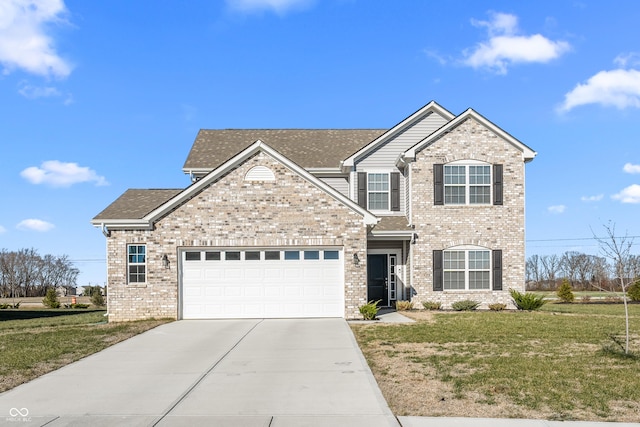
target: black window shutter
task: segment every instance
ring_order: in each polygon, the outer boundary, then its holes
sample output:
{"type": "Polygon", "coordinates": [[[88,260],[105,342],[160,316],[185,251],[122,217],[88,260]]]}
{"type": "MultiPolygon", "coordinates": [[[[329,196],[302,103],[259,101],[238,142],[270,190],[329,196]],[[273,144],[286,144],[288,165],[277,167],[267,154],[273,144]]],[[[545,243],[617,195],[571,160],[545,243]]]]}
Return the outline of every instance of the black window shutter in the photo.
{"type": "Polygon", "coordinates": [[[391,211],[400,211],[400,174],[397,172],[393,172],[390,174],[391,202],[391,211]]]}
{"type": "Polygon", "coordinates": [[[493,164],[493,205],[503,205],[503,164],[493,164]]]}
{"type": "Polygon", "coordinates": [[[358,191],[358,205],[364,208],[367,209],[367,172],[359,172],[357,177],[358,181],[357,185],[358,191]]]}
{"type": "Polygon", "coordinates": [[[503,289],[502,282],[502,250],[492,250],[493,266],[493,290],[498,291],[503,289]]]}
{"type": "Polygon", "coordinates": [[[443,250],[433,250],[433,291],[443,291],[443,250]]]}
{"type": "Polygon", "coordinates": [[[443,180],[444,182],[443,164],[434,164],[434,205],[444,205],[444,185],[443,180]]]}

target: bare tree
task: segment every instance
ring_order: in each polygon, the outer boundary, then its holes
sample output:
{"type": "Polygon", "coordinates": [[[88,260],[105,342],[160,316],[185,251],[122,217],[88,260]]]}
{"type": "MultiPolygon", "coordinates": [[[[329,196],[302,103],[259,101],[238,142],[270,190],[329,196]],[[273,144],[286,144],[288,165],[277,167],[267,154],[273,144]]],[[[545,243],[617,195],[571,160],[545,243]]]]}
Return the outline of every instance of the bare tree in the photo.
{"type": "Polygon", "coordinates": [[[33,296],[44,296],[48,287],[75,287],[79,271],[66,256],[56,256],[50,255],[40,256],[35,249],[25,249],[10,252],[3,249],[0,253],[0,296],[14,298],[33,296]]]}
{"type": "Polygon", "coordinates": [[[594,237],[599,243],[600,249],[603,255],[611,261],[614,275],[622,291],[625,314],[625,354],[629,354],[629,343],[630,339],[629,330],[629,319],[627,295],[627,289],[634,281],[637,275],[640,274],[636,260],[636,256],[631,255],[631,251],[633,244],[633,238],[629,238],[627,233],[623,236],[616,236],[615,229],[615,223],[610,222],[603,226],[607,235],[601,238],[594,235],[594,237]]]}
{"type": "Polygon", "coordinates": [[[580,261],[579,258],[581,254],[575,251],[566,251],[562,256],[560,262],[560,268],[564,273],[566,278],[570,281],[571,285],[574,285],[577,280],[577,275],[580,261]]]}
{"type": "Polygon", "coordinates": [[[539,286],[540,284],[542,273],[540,259],[539,255],[532,255],[527,259],[526,264],[526,283],[532,282],[539,286]]]}
{"type": "Polygon", "coordinates": [[[551,289],[555,286],[556,276],[560,269],[560,258],[555,254],[550,255],[545,255],[541,256],[540,260],[543,268],[543,281],[546,281],[551,289]]]}

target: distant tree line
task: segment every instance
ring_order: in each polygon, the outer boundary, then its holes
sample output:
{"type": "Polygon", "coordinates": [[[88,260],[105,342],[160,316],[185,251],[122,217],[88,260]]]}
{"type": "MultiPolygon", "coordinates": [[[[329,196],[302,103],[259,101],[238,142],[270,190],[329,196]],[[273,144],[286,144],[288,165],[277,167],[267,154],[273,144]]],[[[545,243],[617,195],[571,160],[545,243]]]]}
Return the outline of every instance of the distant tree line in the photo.
{"type": "Polygon", "coordinates": [[[57,256],[49,254],[42,256],[34,249],[24,249],[17,251],[8,251],[3,248],[0,252],[0,297],[5,298],[18,297],[31,297],[44,296],[49,288],[64,288],[68,290],[76,287],[79,271],[68,258],[67,255],[57,256]]]}
{"type": "MultiPolygon", "coordinates": [[[[526,278],[527,290],[556,290],[563,279],[567,279],[573,288],[577,290],[597,290],[620,291],[616,269],[606,257],[585,254],[575,251],[568,251],[560,255],[533,255],[526,259],[526,278]]],[[[633,272],[640,272],[640,255],[630,255],[623,261],[626,265],[626,271],[633,272]]],[[[634,277],[626,277],[622,279],[634,279],[634,277]]]]}

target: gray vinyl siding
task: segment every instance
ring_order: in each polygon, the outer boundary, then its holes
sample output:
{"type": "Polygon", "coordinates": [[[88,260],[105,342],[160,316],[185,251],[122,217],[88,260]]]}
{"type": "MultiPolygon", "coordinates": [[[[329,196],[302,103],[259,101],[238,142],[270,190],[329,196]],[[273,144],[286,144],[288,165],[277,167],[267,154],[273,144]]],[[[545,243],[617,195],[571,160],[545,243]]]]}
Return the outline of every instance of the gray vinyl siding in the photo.
{"type": "Polygon", "coordinates": [[[344,195],[349,197],[349,186],[348,179],[343,177],[324,177],[320,178],[323,182],[329,185],[344,195]]]}
{"type": "Polygon", "coordinates": [[[390,141],[368,154],[368,155],[357,160],[356,168],[365,170],[373,168],[388,168],[393,167],[399,155],[447,123],[447,120],[435,113],[430,114],[413,124],[397,135],[390,141]]]}

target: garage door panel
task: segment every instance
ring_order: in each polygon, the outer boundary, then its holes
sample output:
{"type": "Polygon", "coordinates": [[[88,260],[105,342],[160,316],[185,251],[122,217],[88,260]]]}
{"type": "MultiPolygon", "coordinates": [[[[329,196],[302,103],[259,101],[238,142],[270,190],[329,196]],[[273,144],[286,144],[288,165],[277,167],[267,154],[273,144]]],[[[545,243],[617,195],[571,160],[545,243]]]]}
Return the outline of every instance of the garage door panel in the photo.
{"type": "Polygon", "coordinates": [[[264,271],[264,279],[268,281],[278,281],[282,280],[283,277],[282,270],[277,268],[265,268],[264,271]]]}
{"type": "Polygon", "coordinates": [[[224,249],[220,249],[221,257],[217,259],[206,260],[203,254],[200,261],[190,261],[182,260],[182,318],[268,318],[291,317],[342,317],[344,313],[344,271],[342,251],[338,260],[323,260],[322,249],[310,249],[319,253],[319,259],[304,259],[303,250],[299,251],[301,259],[285,259],[284,249],[266,249],[280,252],[280,259],[265,260],[265,249],[245,250],[233,250],[236,254],[241,253],[240,261],[225,258],[224,249]],[[245,260],[245,251],[260,252],[260,260],[245,260]]]}
{"type": "Polygon", "coordinates": [[[204,289],[204,296],[208,298],[212,298],[219,297],[223,295],[222,291],[224,290],[219,287],[213,286],[205,286],[204,289]]]}
{"type": "Polygon", "coordinates": [[[217,269],[205,268],[204,278],[209,281],[219,280],[223,278],[224,274],[223,270],[216,268],[217,269]]]}
{"type": "Polygon", "coordinates": [[[248,298],[252,298],[259,297],[263,296],[263,289],[262,287],[254,286],[244,286],[244,296],[248,298]]]}

